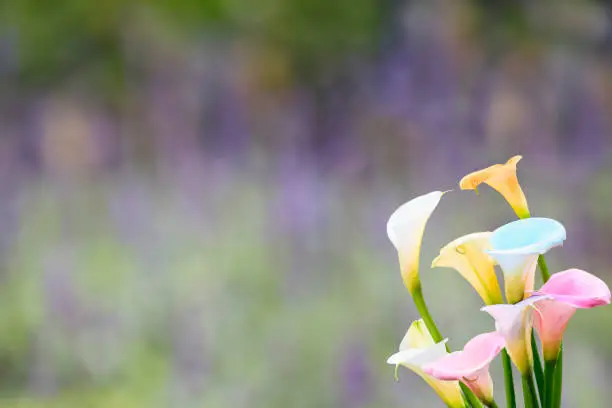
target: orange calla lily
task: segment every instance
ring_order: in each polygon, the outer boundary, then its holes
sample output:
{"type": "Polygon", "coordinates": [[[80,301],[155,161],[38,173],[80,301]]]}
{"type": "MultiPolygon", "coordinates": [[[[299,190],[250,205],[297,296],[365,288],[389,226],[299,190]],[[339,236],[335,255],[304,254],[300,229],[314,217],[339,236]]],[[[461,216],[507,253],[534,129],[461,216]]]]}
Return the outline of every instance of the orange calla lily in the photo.
{"type": "Polygon", "coordinates": [[[526,198],[520,185],[516,174],[517,164],[522,158],[519,154],[508,160],[505,164],[496,164],[486,168],[471,173],[462,178],[459,185],[462,190],[476,190],[480,184],[485,183],[497,191],[503,196],[513,209],[519,218],[528,218],[530,214],[526,198]]]}

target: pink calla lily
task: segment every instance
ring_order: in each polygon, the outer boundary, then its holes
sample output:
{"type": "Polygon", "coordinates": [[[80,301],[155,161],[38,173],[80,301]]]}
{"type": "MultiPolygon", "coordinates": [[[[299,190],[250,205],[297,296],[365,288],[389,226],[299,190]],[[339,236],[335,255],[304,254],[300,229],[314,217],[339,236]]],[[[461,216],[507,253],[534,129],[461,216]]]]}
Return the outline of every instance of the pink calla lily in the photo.
{"type": "Polygon", "coordinates": [[[451,353],[424,367],[424,372],[440,380],[447,381],[461,381],[467,385],[474,393],[478,398],[488,405],[493,401],[493,385],[489,370],[490,363],[499,353],[505,347],[505,341],[503,336],[497,332],[491,332],[478,335],[465,344],[464,350],[451,353]]]}
{"type": "Polygon", "coordinates": [[[543,285],[540,290],[534,292],[534,294],[548,296],[549,298],[538,303],[536,307],[537,312],[534,316],[534,326],[540,337],[542,343],[544,358],[549,361],[557,358],[563,335],[570,319],[577,309],[592,308],[597,306],[610,304],[611,298],[610,290],[604,281],[589,273],[578,269],[570,269],[552,275],[548,282],[543,285]]]}
{"type": "Polygon", "coordinates": [[[531,340],[533,310],[536,303],[551,298],[548,296],[532,296],[524,300],[515,304],[503,304],[486,306],[480,309],[490,314],[495,319],[496,331],[500,333],[505,339],[507,351],[512,361],[523,375],[528,374],[531,370],[533,359],[530,338],[531,340]]]}

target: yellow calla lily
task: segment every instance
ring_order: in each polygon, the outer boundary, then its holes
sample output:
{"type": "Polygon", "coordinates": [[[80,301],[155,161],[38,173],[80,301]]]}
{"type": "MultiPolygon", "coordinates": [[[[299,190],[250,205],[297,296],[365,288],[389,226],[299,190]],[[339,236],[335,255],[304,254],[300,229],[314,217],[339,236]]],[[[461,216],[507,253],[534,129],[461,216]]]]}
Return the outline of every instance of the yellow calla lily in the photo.
{"type": "Polygon", "coordinates": [[[517,164],[522,158],[519,154],[508,160],[505,164],[496,164],[481,170],[476,171],[469,174],[462,178],[459,184],[462,190],[476,190],[480,184],[485,183],[497,191],[503,196],[513,209],[519,218],[526,218],[530,217],[530,213],[525,195],[519,183],[516,172],[517,164]]]}
{"type": "Polygon", "coordinates": [[[485,304],[489,305],[503,303],[501,291],[495,272],[495,262],[485,251],[490,250],[490,244],[489,239],[492,232],[479,232],[463,236],[451,242],[441,249],[439,256],[434,259],[432,263],[432,267],[446,267],[455,269],[470,283],[480,296],[485,304]]]}
{"type": "Polygon", "coordinates": [[[402,278],[405,285],[412,294],[420,287],[419,272],[419,263],[421,244],[426,224],[431,215],[437,206],[444,193],[440,191],[435,191],[430,193],[417,197],[400,206],[390,217],[387,223],[387,233],[390,240],[398,251],[399,260],[402,278]]]}
{"type": "Polygon", "coordinates": [[[388,358],[387,362],[396,366],[396,377],[397,375],[397,369],[400,365],[408,368],[425,380],[434,390],[449,408],[466,408],[458,381],[445,381],[439,380],[423,371],[423,367],[434,362],[448,354],[445,346],[446,340],[435,343],[423,320],[421,319],[413,322],[407,332],[400,344],[399,351],[388,358]]]}

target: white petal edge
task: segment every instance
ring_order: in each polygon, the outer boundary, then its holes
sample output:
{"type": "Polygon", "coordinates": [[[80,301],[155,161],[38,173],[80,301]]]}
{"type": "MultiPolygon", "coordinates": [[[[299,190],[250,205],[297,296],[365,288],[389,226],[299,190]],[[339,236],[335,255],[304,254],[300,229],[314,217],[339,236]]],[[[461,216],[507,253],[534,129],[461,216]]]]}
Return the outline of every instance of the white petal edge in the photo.
{"type": "Polygon", "coordinates": [[[417,239],[422,235],[422,231],[427,221],[439,203],[445,192],[439,191],[434,191],[415,198],[403,204],[394,211],[387,222],[387,235],[394,246],[399,250],[402,246],[413,244],[414,234],[418,234],[417,239]]]}
{"type": "Polygon", "coordinates": [[[547,299],[551,299],[553,297],[546,295],[535,295],[515,304],[500,304],[484,306],[480,310],[488,313],[496,320],[496,328],[504,335],[513,330],[513,326],[522,324],[522,312],[528,307],[533,306],[536,302],[547,299]]]}
{"type": "Polygon", "coordinates": [[[408,349],[400,351],[394,354],[387,359],[387,363],[393,365],[397,365],[399,364],[419,368],[425,365],[436,361],[440,358],[448,354],[446,347],[446,343],[449,339],[444,339],[444,340],[430,347],[417,349],[419,348],[408,349]]]}

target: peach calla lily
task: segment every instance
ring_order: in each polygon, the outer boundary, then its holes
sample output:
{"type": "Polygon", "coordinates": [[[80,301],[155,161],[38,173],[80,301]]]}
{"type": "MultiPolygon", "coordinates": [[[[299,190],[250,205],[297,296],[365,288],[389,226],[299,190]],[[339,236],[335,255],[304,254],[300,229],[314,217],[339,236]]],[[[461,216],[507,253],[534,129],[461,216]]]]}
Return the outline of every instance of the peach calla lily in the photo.
{"type": "Polygon", "coordinates": [[[435,191],[415,198],[400,206],[390,217],[387,223],[387,233],[390,240],[398,251],[401,273],[405,285],[412,294],[419,285],[419,261],[421,245],[425,227],[428,220],[438,204],[445,192],[435,191]]]}
{"type": "Polygon", "coordinates": [[[508,303],[516,303],[522,300],[526,293],[533,291],[535,272],[538,256],[545,253],[552,248],[561,245],[566,237],[566,231],[562,224],[555,220],[547,218],[528,218],[508,223],[500,227],[493,232],[490,239],[491,248],[487,251],[490,256],[494,258],[503,270],[505,285],[505,292],[508,303]]]}
{"type": "Polygon", "coordinates": [[[497,332],[491,332],[478,335],[465,344],[464,350],[451,353],[424,367],[424,372],[440,380],[456,380],[464,382],[474,393],[477,397],[487,405],[491,405],[493,401],[493,383],[489,371],[490,364],[493,360],[505,346],[505,341],[502,335],[497,332]]]}
{"type": "Polygon", "coordinates": [[[413,322],[407,332],[400,344],[399,351],[388,358],[387,363],[391,364],[396,366],[396,378],[397,376],[397,370],[400,365],[407,367],[425,380],[436,392],[445,403],[452,408],[465,408],[465,404],[457,381],[443,381],[431,376],[424,371],[423,367],[428,364],[438,360],[442,357],[448,355],[445,344],[447,340],[435,343],[425,324],[422,319],[413,322]]]}
{"type": "Polygon", "coordinates": [[[491,232],[479,232],[466,235],[451,242],[441,249],[439,256],[434,259],[432,263],[432,267],[447,267],[456,269],[472,286],[480,296],[486,305],[503,303],[500,287],[494,270],[495,262],[485,251],[490,249],[490,240],[491,232]]]}
{"type": "Polygon", "coordinates": [[[505,339],[506,347],[511,359],[523,376],[527,375],[531,370],[533,358],[531,345],[532,320],[534,304],[543,300],[551,298],[548,296],[539,295],[533,296],[515,304],[505,304],[485,306],[481,310],[487,312],[495,319],[496,329],[505,339]]]}
{"type": "Polygon", "coordinates": [[[550,296],[550,299],[539,302],[536,308],[537,312],[534,316],[534,325],[542,343],[544,359],[549,361],[557,359],[564,332],[570,319],[577,309],[588,308],[610,304],[611,298],[610,288],[601,279],[585,271],[577,269],[570,269],[552,275],[550,279],[534,294],[550,296]]]}
{"type": "Polygon", "coordinates": [[[501,194],[511,206],[519,218],[528,218],[530,214],[526,198],[519,183],[516,171],[518,162],[522,159],[522,156],[518,155],[511,158],[504,164],[496,164],[481,170],[476,171],[469,174],[462,178],[459,184],[462,190],[477,190],[478,186],[483,183],[487,184],[501,194]]]}

